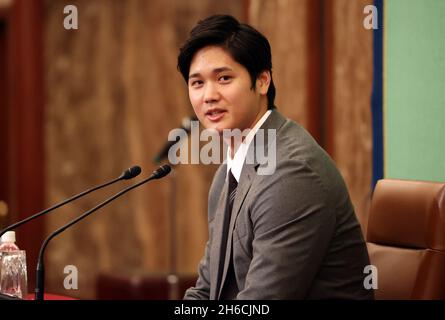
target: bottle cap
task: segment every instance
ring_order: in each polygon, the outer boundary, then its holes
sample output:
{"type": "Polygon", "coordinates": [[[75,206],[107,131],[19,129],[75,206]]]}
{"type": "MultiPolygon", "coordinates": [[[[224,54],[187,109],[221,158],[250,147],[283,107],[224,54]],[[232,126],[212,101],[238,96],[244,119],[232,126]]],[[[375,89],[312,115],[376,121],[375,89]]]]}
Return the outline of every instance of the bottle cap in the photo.
{"type": "Polygon", "coordinates": [[[9,231],[5,233],[1,238],[1,242],[15,242],[16,240],[16,238],[15,231],[9,231]]]}

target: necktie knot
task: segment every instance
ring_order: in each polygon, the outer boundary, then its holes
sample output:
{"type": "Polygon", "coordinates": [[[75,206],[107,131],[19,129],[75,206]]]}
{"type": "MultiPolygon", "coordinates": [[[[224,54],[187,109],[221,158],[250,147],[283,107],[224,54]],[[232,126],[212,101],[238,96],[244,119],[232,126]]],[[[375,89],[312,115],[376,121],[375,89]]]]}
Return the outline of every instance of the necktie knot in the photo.
{"type": "Polygon", "coordinates": [[[228,174],[228,185],[229,203],[229,207],[231,210],[236,193],[236,191],[238,183],[230,170],[228,174]]]}

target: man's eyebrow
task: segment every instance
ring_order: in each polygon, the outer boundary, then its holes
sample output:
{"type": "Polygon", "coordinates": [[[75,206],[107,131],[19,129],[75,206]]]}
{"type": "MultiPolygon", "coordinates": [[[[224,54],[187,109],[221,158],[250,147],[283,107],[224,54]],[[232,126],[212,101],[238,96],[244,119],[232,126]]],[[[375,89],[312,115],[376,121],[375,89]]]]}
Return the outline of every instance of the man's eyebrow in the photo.
{"type": "MultiPolygon", "coordinates": [[[[216,74],[224,71],[234,71],[231,68],[227,67],[219,67],[221,68],[216,68],[212,70],[212,73],[216,74]]],[[[199,77],[201,74],[198,72],[194,73],[189,75],[189,79],[192,78],[199,77]]]]}

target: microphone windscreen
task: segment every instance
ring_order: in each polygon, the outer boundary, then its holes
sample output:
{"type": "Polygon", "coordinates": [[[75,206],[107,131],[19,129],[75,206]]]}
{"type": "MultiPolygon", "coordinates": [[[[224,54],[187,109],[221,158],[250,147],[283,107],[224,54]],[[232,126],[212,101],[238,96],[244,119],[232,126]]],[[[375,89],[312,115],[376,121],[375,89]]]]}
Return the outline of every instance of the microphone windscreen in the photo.
{"type": "Polygon", "coordinates": [[[191,117],[186,117],[182,119],[182,128],[186,130],[189,133],[191,131],[191,127],[192,121],[198,121],[197,117],[195,116],[191,117]]]}
{"type": "Polygon", "coordinates": [[[142,171],[140,167],[138,166],[134,166],[130,168],[126,170],[125,170],[121,176],[122,179],[127,179],[125,180],[131,179],[139,175],[141,172],[142,171]]]}
{"type": "Polygon", "coordinates": [[[152,173],[152,177],[155,179],[159,179],[162,178],[167,175],[171,172],[171,168],[170,165],[164,165],[160,167],[152,173]]]}

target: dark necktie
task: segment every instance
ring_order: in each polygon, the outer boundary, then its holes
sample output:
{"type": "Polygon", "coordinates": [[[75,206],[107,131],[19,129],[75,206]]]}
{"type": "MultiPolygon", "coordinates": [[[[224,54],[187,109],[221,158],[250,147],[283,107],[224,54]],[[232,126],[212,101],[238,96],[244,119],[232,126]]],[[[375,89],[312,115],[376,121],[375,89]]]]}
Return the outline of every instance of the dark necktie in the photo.
{"type": "Polygon", "coordinates": [[[233,204],[235,199],[237,186],[238,184],[230,169],[228,176],[228,188],[227,205],[227,209],[224,214],[223,225],[223,230],[221,248],[222,259],[222,263],[224,263],[224,258],[226,250],[230,223],[233,204]]]}
{"type": "Polygon", "coordinates": [[[227,245],[230,222],[233,205],[235,199],[237,186],[238,184],[230,169],[228,176],[228,191],[226,211],[224,212],[223,227],[222,239],[221,244],[221,251],[220,255],[221,259],[221,271],[219,275],[221,281],[223,268],[225,261],[225,257],[227,245]]]}
{"type": "Polygon", "coordinates": [[[230,170],[228,174],[228,204],[229,220],[230,222],[230,218],[236,193],[238,183],[230,170]]]}

